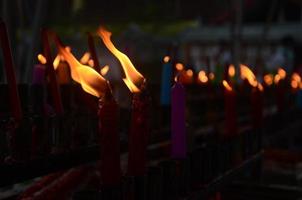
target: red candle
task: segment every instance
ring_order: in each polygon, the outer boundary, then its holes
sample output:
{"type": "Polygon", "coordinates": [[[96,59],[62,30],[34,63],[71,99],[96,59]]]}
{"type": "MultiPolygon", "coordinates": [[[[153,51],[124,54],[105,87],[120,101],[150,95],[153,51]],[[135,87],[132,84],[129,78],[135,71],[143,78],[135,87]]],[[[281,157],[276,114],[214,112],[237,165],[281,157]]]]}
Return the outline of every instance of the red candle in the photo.
{"type": "Polygon", "coordinates": [[[127,168],[128,175],[135,176],[143,176],[146,172],[146,149],[148,140],[149,132],[149,106],[150,102],[149,97],[144,91],[133,95],[132,108],[132,114],[130,131],[129,136],[129,143],[128,166],[128,170],[127,168]]]}
{"type": "Polygon", "coordinates": [[[94,43],[94,40],[92,35],[90,34],[92,33],[87,33],[88,35],[88,42],[89,50],[91,54],[92,59],[94,62],[93,68],[98,72],[100,72],[100,66],[97,55],[96,50],[94,43]]]}
{"type": "Polygon", "coordinates": [[[227,137],[231,137],[237,134],[237,123],[236,104],[236,94],[235,92],[229,83],[225,80],[223,80],[224,91],[225,109],[225,123],[226,135],[227,137]]]}
{"type": "Polygon", "coordinates": [[[10,98],[12,115],[16,121],[22,120],[21,119],[23,114],[22,113],[21,104],[17,87],[16,77],[14,69],[14,65],[10,46],[7,30],[6,26],[4,22],[0,21],[0,36],[2,51],[3,51],[5,71],[8,85],[9,87],[9,94],[10,98]]]}
{"type": "Polygon", "coordinates": [[[121,179],[120,158],[120,153],[118,131],[117,125],[118,115],[118,106],[110,92],[100,99],[99,104],[99,113],[98,111],[99,119],[99,128],[100,126],[99,133],[100,138],[101,158],[101,177],[103,185],[108,186],[112,186],[120,184],[121,179]]]}
{"type": "Polygon", "coordinates": [[[60,115],[61,115],[64,113],[63,106],[60,93],[58,84],[54,68],[53,64],[52,60],[53,61],[51,54],[50,46],[49,43],[47,30],[43,29],[42,32],[42,41],[44,53],[45,56],[47,61],[46,63],[47,69],[47,73],[49,77],[49,82],[51,90],[53,101],[56,113],[60,115]]]}

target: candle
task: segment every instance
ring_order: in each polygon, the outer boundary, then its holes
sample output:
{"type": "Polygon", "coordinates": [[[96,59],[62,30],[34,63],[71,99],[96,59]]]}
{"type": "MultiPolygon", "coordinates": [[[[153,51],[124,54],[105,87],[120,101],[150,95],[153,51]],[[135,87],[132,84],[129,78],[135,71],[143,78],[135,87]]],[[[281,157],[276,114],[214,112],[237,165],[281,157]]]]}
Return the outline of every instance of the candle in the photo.
{"type": "Polygon", "coordinates": [[[259,82],[257,86],[258,87],[253,87],[251,93],[251,106],[252,104],[251,115],[253,128],[257,130],[257,129],[261,128],[263,119],[263,87],[259,82]]]}
{"type": "Polygon", "coordinates": [[[111,40],[111,33],[103,28],[98,29],[98,33],[102,40],[105,45],[114,56],[119,60],[124,71],[126,76],[123,80],[131,92],[135,94],[133,95],[132,108],[132,114],[130,131],[129,136],[129,143],[128,166],[127,171],[128,175],[135,176],[143,176],[146,172],[146,151],[147,143],[149,132],[149,105],[150,103],[149,96],[146,91],[146,81],[144,77],[137,71],[128,57],[117,49],[114,45],[111,40]]]}
{"type": "Polygon", "coordinates": [[[186,157],[187,148],[186,145],[186,140],[185,119],[185,89],[182,84],[178,81],[176,81],[172,88],[172,97],[171,124],[171,157],[173,158],[182,159],[186,157]]]}
{"type": "Polygon", "coordinates": [[[60,94],[57,80],[54,68],[52,61],[52,59],[50,47],[48,39],[48,34],[47,30],[43,29],[42,32],[42,41],[44,53],[45,56],[47,61],[46,63],[47,69],[47,74],[49,78],[49,82],[51,90],[54,106],[57,114],[62,115],[64,112],[61,98],[61,94],[60,94]]]}
{"type": "Polygon", "coordinates": [[[92,35],[90,34],[92,33],[87,33],[88,37],[88,41],[89,51],[90,51],[93,62],[93,68],[98,72],[100,72],[100,66],[97,55],[96,50],[94,43],[94,40],[92,35]]]}
{"type": "Polygon", "coordinates": [[[82,64],[74,57],[72,53],[66,50],[57,36],[55,36],[55,40],[60,52],[64,57],[70,66],[72,78],[81,85],[84,91],[98,98],[99,98],[99,109],[98,113],[99,119],[99,130],[98,128],[101,157],[101,164],[100,171],[102,184],[105,186],[112,186],[120,184],[121,179],[120,160],[120,156],[118,130],[117,126],[118,112],[118,107],[113,97],[110,89],[109,84],[100,74],[90,67],[82,64]]]}
{"type": "Polygon", "coordinates": [[[286,71],[281,68],[279,68],[277,73],[274,78],[274,81],[276,85],[276,93],[277,105],[278,113],[281,114],[285,111],[285,102],[286,84],[285,86],[286,80],[285,82],[286,75],[286,71]]]}
{"type": "Polygon", "coordinates": [[[225,109],[225,123],[226,133],[226,137],[231,137],[237,134],[237,123],[236,104],[236,94],[235,92],[229,83],[225,80],[223,80],[224,91],[225,109]]]}
{"type": "Polygon", "coordinates": [[[162,69],[161,89],[161,94],[160,99],[161,105],[165,106],[169,106],[170,104],[170,100],[171,96],[170,92],[172,75],[172,65],[169,56],[165,56],[164,59],[164,63],[162,69]]]}
{"type": "Polygon", "coordinates": [[[38,64],[34,65],[33,73],[32,78],[33,76],[32,80],[32,84],[35,85],[44,85],[45,81],[45,65],[41,64],[38,64]]]}
{"type": "Polygon", "coordinates": [[[13,119],[18,121],[21,120],[23,114],[22,113],[21,104],[18,91],[15,72],[14,69],[14,65],[10,46],[9,41],[7,30],[5,23],[2,21],[0,21],[0,38],[2,50],[4,58],[4,64],[7,81],[9,88],[10,103],[12,115],[15,118],[13,119]]]}

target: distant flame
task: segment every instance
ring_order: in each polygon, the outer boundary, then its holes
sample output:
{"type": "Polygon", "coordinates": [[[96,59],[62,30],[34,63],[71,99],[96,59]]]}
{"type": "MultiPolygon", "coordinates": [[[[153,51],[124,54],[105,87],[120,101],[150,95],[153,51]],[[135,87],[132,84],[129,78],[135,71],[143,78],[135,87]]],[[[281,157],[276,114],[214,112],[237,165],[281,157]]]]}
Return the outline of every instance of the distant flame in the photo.
{"type": "Polygon", "coordinates": [[[256,78],[254,74],[248,67],[244,65],[240,65],[241,78],[246,79],[249,83],[251,86],[256,87],[257,87],[257,85],[258,83],[256,78]]]}
{"type": "Polygon", "coordinates": [[[208,81],[208,77],[206,75],[205,71],[201,70],[198,74],[198,78],[201,83],[206,83],[208,81]]]}
{"type": "Polygon", "coordinates": [[[193,75],[193,71],[190,69],[189,68],[186,72],[186,75],[190,77],[194,76],[193,75]]]}
{"type": "Polygon", "coordinates": [[[93,69],[90,67],[82,64],[76,59],[72,53],[61,46],[59,44],[59,50],[60,52],[64,57],[70,66],[72,79],[77,82],[81,84],[82,88],[88,93],[97,97],[102,97],[107,89],[107,81],[99,74],[93,69]]]}
{"type": "Polygon", "coordinates": [[[258,83],[258,90],[262,92],[264,89],[261,83],[258,83]]]}
{"type": "Polygon", "coordinates": [[[102,28],[98,29],[98,33],[105,45],[111,52],[120,62],[122,66],[126,76],[127,77],[123,79],[126,84],[132,93],[136,93],[140,91],[139,87],[142,85],[145,80],[145,79],[136,69],[129,58],[123,53],[118,50],[114,45],[111,40],[111,32],[108,31],[102,28]]]}
{"type": "Polygon", "coordinates": [[[278,69],[278,73],[280,77],[280,79],[284,79],[286,76],[286,71],[284,69],[280,68],[278,69]]]}
{"type": "Polygon", "coordinates": [[[181,63],[176,63],[176,65],[175,66],[178,71],[180,71],[184,69],[184,65],[181,63]]]}
{"type": "Polygon", "coordinates": [[[87,64],[89,60],[91,55],[90,54],[89,52],[85,52],[81,58],[80,61],[82,64],[87,64]]]}
{"type": "Polygon", "coordinates": [[[110,66],[106,65],[100,70],[101,75],[104,76],[108,73],[109,69],[109,67],[110,66]]]}
{"type": "Polygon", "coordinates": [[[54,60],[53,63],[53,64],[55,71],[58,67],[61,60],[61,56],[59,55],[57,55],[54,60]]]}
{"type": "Polygon", "coordinates": [[[88,61],[88,65],[91,67],[94,67],[94,60],[93,59],[89,59],[88,61]]]}
{"type": "Polygon", "coordinates": [[[302,82],[301,84],[301,78],[299,74],[297,73],[293,73],[291,79],[291,86],[293,89],[297,89],[301,86],[302,82]]]}
{"type": "Polygon", "coordinates": [[[42,64],[46,64],[47,62],[46,58],[41,54],[38,54],[37,59],[38,57],[39,62],[42,64]]]}
{"type": "Polygon", "coordinates": [[[163,60],[166,64],[167,63],[170,61],[170,57],[169,56],[165,56],[163,60]]]}
{"type": "Polygon", "coordinates": [[[215,78],[215,74],[212,72],[210,72],[209,75],[208,75],[210,80],[213,80],[215,78]]]}
{"type": "Polygon", "coordinates": [[[236,72],[235,70],[235,66],[233,64],[229,66],[228,70],[228,74],[230,77],[234,77],[236,72]]]}
{"type": "Polygon", "coordinates": [[[299,83],[295,80],[292,80],[291,82],[291,86],[293,89],[297,89],[299,87],[299,83]]]}
{"type": "Polygon", "coordinates": [[[265,84],[269,86],[273,84],[273,80],[274,78],[272,74],[267,74],[265,75],[263,81],[264,79],[265,84]]]}
{"type": "Polygon", "coordinates": [[[281,79],[280,75],[278,74],[276,74],[274,78],[274,83],[277,84],[278,84],[281,79]]]}
{"type": "Polygon", "coordinates": [[[293,73],[292,75],[292,79],[298,82],[301,82],[301,78],[299,74],[297,73],[293,73]]]}
{"type": "Polygon", "coordinates": [[[222,82],[224,87],[225,87],[226,90],[230,91],[234,90],[232,88],[226,80],[222,80],[224,81],[222,82]]]}

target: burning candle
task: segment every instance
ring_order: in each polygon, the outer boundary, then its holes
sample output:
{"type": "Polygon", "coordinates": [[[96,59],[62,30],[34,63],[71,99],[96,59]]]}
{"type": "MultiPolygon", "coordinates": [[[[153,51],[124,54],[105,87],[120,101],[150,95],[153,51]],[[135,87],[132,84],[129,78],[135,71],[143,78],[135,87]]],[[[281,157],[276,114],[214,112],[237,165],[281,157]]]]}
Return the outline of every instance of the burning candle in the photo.
{"type": "Polygon", "coordinates": [[[33,73],[32,84],[35,85],[44,85],[45,81],[45,70],[46,58],[41,54],[40,53],[37,57],[40,63],[41,64],[37,64],[34,66],[33,73]]]}
{"type": "Polygon", "coordinates": [[[286,71],[281,68],[279,68],[277,73],[274,78],[274,83],[276,84],[276,88],[277,104],[278,111],[281,115],[285,110],[285,99],[286,87],[285,85],[286,71]]]}
{"type": "Polygon", "coordinates": [[[109,85],[108,81],[103,78],[100,74],[90,67],[86,65],[81,64],[73,55],[73,54],[65,49],[57,37],[55,37],[57,46],[58,46],[60,52],[64,57],[70,66],[72,79],[80,84],[84,91],[100,99],[99,102],[99,109],[98,113],[99,117],[99,136],[101,156],[101,165],[100,169],[102,182],[104,186],[112,186],[120,184],[121,178],[119,141],[117,124],[118,114],[118,107],[112,95],[109,85]]]}
{"type": "Polygon", "coordinates": [[[123,69],[125,73],[126,78],[123,79],[129,90],[133,93],[132,110],[131,124],[129,136],[129,143],[128,166],[128,170],[127,168],[128,175],[135,176],[143,176],[146,172],[146,151],[147,143],[149,132],[149,107],[150,101],[149,96],[146,91],[146,81],[144,77],[137,71],[128,57],[117,49],[114,45],[111,40],[111,33],[103,28],[98,29],[98,33],[105,45],[109,50],[120,62],[123,69]]]}
{"type": "Polygon", "coordinates": [[[172,66],[171,61],[169,56],[165,56],[164,59],[164,63],[162,69],[161,89],[161,94],[160,99],[161,105],[165,106],[169,106],[171,102],[170,103],[171,96],[170,92],[172,75],[172,66]]]}
{"type": "Polygon", "coordinates": [[[2,21],[0,21],[0,37],[2,50],[4,58],[4,64],[7,81],[9,89],[10,102],[11,110],[13,118],[18,121],[21,120],[23,114],[22,113],[21,104],[19,96],[14,68],[14,66],[10,45],[7,30],[5,23],[2,21]]]}
{"type": "Polygon", "coordinates": [[[172,96],[171,125],[171,135],[172,139],[171,141],[172,145],[171,154],[172,158],[182,159],[186,157],[187,148],[186,143],[186,137],[185,116],[185,89],[181,83],[180,83],[177,78],[176,81],[172,88],[172,96]]]}
{"type": "Polygon", "coordinates": [[[226,133],[226,137],[231,137],[237,134],[237,123],[236,104],[236,94],[231,85],[225,80],[223,80],[224,91],[225,109],[225,123],[226,133]]]}

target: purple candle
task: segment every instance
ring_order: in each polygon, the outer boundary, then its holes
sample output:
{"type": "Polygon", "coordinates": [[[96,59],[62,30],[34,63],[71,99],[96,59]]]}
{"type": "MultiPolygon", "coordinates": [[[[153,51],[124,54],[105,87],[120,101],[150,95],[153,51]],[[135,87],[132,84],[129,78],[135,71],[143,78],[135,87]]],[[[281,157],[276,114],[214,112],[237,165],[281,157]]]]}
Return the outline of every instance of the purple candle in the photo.
{"type": "Polygon", "coordinates": [[[173,86],[172,89],[172,93],[171,112],[172,116],[171,117],[171,131],[172,138],[171,145],[172,147],[171,152],[171,156],[172,158],[181,159],[186,157],[186,153],[187,149],[186,144],[186,140],[185,119],[185,89],[181,83],[177,81],[173,86]]]}
{"type": "Polygon", "coordinates": [[[36,64],[35,66],[34,64],[33,75],[32,80],[32,84],[44,85],[45,81],[45,65],[41,64],[36,64]]]}

